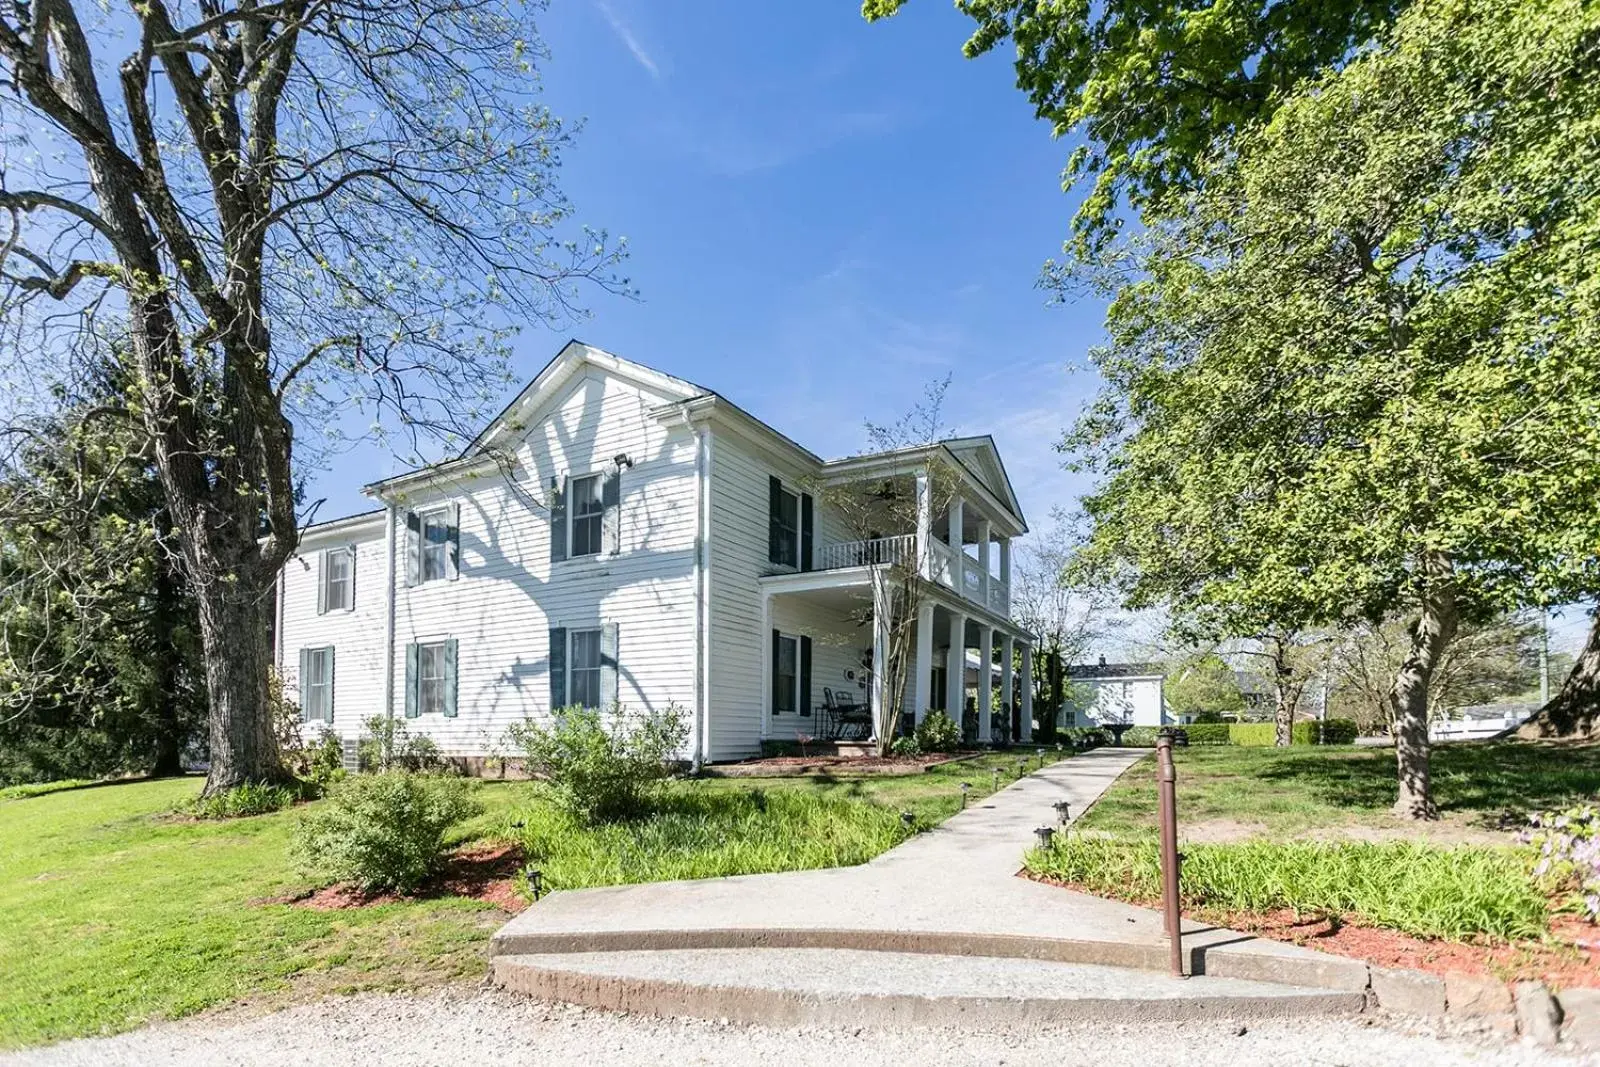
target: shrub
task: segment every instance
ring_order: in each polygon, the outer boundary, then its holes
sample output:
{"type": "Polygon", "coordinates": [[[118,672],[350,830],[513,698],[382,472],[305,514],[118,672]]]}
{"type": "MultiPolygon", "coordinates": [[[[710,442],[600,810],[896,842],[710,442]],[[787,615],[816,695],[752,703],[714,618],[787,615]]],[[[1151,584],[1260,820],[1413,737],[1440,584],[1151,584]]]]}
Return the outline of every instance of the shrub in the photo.
{"type": "Polygon", "coordinates": [[[912,737],[922,752],[952,752],[960,747],[962,740],[962,733],[960,728],[944,711],[932,710],[925,715],[921,722],[917,724],[912,737]]]}
{"type": "Polygon", "coordinates": [[[246,783],[231,789],[198,798],[190,805],[189,812],[200,819],[227,819],[256,816],[279,811],[302,799],[300,790],[290,785],[246,783]]]}
{"type": "Polygon", "coordinates": [[[331,881],[350,881],[366,892],[414,890],[440,867],[446,854],[445,834],[453,825],[482,811],[465,781],[460,778],[394,770],[349,778],[332,786],[325,804],[307,813],[297,828],[293,848],[307,870],[331,881]]]}
{"type": "Polygon", "coordinates": [[[664,710],[633,717],[616,707],[607,717],[594,709],[574,707],[557,711],[548,727],[530,719],[508,729],[508,738],[525,752],[528,770],[549,779],[560,807],[590,823],[636,817],[648,813],[669,770],[667,762],[676,757],[688,736],[683,711],[674,704],[664,710]]]}
{"type": "Polygon", "coordinates": [[[1535,881],[1553,890],[1573,893],[1590,922],[1600,922],[1600,810],[1589,804],[1557,812],[1541,812],[1530,817],[1530,829],[1519,835],[1519,839],[1536,847],[1540,857],[1533,869],[1535,881]]]}
{"type": "Polygon", "coordinates": [[[1122,745],[1130,747],[1153,747],[1156,743],[1158,728],[1146,726],[1137,726],[1123,732],[1122,739],[1122,745]]]}
{"type": "Polygon", "coordinates": [[[1086,750],[1108,744],[1111,738],[1105,729],[1098,727],[1067,727],[1056,730],[1056,741],[1076,750],[1086,750]]]}
{"type": "Polygon", "coordinates": [[[890,746],[890,755],[898,757],[914,757],[922,754],[922,747],[914,736],[902,736],[894,739],[890,746]]]}
{"type": "MultiPolygon", "coordinates": [[[[1184,906],[1260,914],[1279,909],[1350,917],[1372,926],[1394,929],[1419,937],[1461,939],[1482,935],[1508,939],[1535,937],[1545,932],[1549,902],[1528,880],[1526,858],[1516,850],[1481,846],[1447,848],[1413,842],[1284,842],[1257,840],[1231,844],[1184,844],[1180,888],[1184,906]]],[[[1161,894],[1159,847],[1156,836],[1122,837],[1071,833],[1059,835],[1049,848],[1030,851],[1025,862],[1030,871],[1115,897],[1137,901],[1155,901],[1161,894]]]]}
{"type": "Polygon", "coordinates": [[[1327,719],[1322,724],[1322,744],[1331,745],[1347,745],[1354,744],[1359,735],[1359,729],[1357,724],[1354,720],[1346,719],[1327,719]]]}
{"type": "Polygon", "coordinates": [[[395,768],[416,772],[432,772],[444,769],[445,763],[435,742],[425,735],[411,735],[403,719],[397,719],[387,716],[375,716],[365,720],[363,737],[358,746],[358,766],[363,772],[395,768]]]}
{"type": "Polygon", "coordinates": [[[1229,725],[1220,723],[1193,723],[1183,727],[1187,734],[1189,741],[1192,745],[1228,745],[1232,743],[1230,738],[1229,725]]]}
{"type": "Polygon", "coordinates": [[[343,764],[343,743],[338,734],[325,729],[315,743],[307,749],[306,769],[301,773],[321,790],[346,776],[343,764]]]}
{"type": "Polygon", "coordinates": [[[1229,729],[1230,740],[1233,745],[1249,747],[1270,747],[1275,744],[1276,728],[1274,722],[1260,723],[1230,724],[1229,729]]]}

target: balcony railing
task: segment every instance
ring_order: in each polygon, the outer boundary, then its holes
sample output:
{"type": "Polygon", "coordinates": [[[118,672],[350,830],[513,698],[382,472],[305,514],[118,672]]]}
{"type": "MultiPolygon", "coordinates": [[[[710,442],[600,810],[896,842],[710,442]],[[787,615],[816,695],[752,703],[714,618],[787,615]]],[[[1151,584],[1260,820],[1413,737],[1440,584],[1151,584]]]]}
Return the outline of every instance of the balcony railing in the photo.
{"type": "MultiPolygon", "coordinates": [[[[932,581],[958,591],[967,599],[980,604],[1001,615],[1009,615],[1010,599],[1008,585],[991,575],[986,598],[984,593],[982,567],[977,561],[942,541],[936,539],[929,542],[926,577],[932,581]]],[[[816,550],[813,563],[818,571],[875,565],[907,565],[916,558],[916,538],[914,533],[873,539],[820,545],[816,550]]]]}
{"type": "Polygon", "coordinates": [[[914,533],[881,538],[822,545],[816,550],[814,563],[817,569],[825,570],[875,565],[902,565],[914,560],[916,539],[914,533]]]}

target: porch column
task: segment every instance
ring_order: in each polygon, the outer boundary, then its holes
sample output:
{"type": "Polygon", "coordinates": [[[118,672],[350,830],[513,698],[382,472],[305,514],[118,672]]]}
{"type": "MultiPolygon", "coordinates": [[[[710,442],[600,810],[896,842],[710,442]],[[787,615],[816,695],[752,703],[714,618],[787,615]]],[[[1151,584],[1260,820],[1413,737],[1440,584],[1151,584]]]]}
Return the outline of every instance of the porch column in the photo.
{"type": "Polygon", "coordinates": [[[1000,606],[1000,613],[1009,617],[1010,611],[1011,583],[1011,543],[1010,538],[1002,537],[999,541],[999,579],[1005,589],[1006,597],[1005,603],[1000,606]]]}
{"type": "Polygon", "coordinates": [[[874,581],[873,644],[873,657],[870,698],[873,738],[881,740],[890,722],[889,707],[889,662],[891,642],[890,637],[892,621],[892,597],[886,581],[874,581]]]}
{"type": "MultiPolygon", "coordinates": [[[[915,551],[918,573],[929,580],[933,580],[932,565],[932,555],[930,545],[933,534],[932,491],[930,474],[926,467],[916,472],[915,481],[917,523],[915,551]]],[[[916,715],[922,715],[923,705],[918,705],[916,715]]]]}
{"type": "Polygon", "coordinates": [[[1021,672],[1020,677],[1021,695],[1021,731],[1020,740],[1026,742],[1032,740],[1033,690],[1032,676],[1033,648],[1030,642],[1023,642],[1021,649],[1021,672]]]}
{"type": "Polygon", "coordinates": [[[993,630],[989,625],[980,623],[979,634],[979,666],[977,683],[978,741],[985,744],[992,742],[993,682],[993,630]]]}
{"type": "Polygon", "coordinates": [[[951,612],[950,624],[951,628],[946,667],[947,679],[946,711],[959,727],[963,721],[964,709],[965,637],[966,616],[956,612],[951,612]]]}
{"type": "Polygon", "coordinates": [[[913,668],[915,673],[912,688],[914,721],[920,725],[931,704],[931,678],[934,605],[926,601],[919,605],[916,623],[916,641],[913,668]]]}
{"type": "MultiPolygon", "coordinates": [[[[958,554],[961,552],[963,543],[963,521],[964,507],[962,498],[958,494],[951,501],[947,518],[947,544],[955,548],[958,554]]],[[[956,587],[960,589],[960,577],[959,572],[956,576],[956,587]]]]}
{"type": "Polygon", "coordinates": [[[980,570],[980,599],[986,608],[990,607],[989,598],[991,582],[991,554],[992,528],[989,520],[985,519],[978,523],[978,558],[980,570]]]}
{"type": "MultiPolygon", "coordinates": [[[[1013,670],[1014,638],[1010,633],[1002,634],[1001,645],[1001,705],[1004,710],[1008,731],[1010,728],[1014,706],[1013,691],[1013,670]]],[[[1016,739],[1020,740],[1023,734],[1020,728],[1016,739]]]]}

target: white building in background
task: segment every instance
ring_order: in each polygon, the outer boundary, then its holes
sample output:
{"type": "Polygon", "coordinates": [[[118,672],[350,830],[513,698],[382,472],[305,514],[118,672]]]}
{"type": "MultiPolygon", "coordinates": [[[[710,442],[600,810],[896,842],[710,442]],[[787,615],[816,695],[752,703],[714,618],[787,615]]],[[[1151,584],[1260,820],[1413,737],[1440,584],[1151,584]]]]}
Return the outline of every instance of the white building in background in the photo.
{"type": "Polygon", "coordinates": [[[1064,726],[1091,727],[1107,725],[1162,726],[1174,722],[1166,709],[1163,690],[1164,674],[1159,665],[1147,663],[1107,663],[1103,656],[1096,664],[1072,665],[1067,668],[1069,686],[1066,706],[1061,711],[1059,723],[1064,726]]]}
{"type": "MultiPolygon", "coordinates": [[[[871,666],[886,659],[890,628],[885,605],[873,602],[873,568],[914,559],[923,591],[915,620],[915,662],[903,710],[918,718],[929,709],[966,707],[970,659],[995,665],[1001,707],[1016,707],[1021,739],[1031,735],[1031,641],[1010,614],[1011,541],[1027,527],[992,438],[966,437],[911,449],[825,461],[710,390],[577,342],[570,342],[458,458],[368,485],[378,510],[308,527],[278,582],[277,665],[309,728],[353,736],[371,716],[392,715],[465,762],[499,753],[507,725],[569,705],[683,708],[691,724],[690,757],[710,761],[754,756],[764,740],[838,736],[841,723],[876,722],[888,696],[871,666]],[[812,490],[853,484],[916,503],[914,527],[900,528],[887,509],[883,528],[864,538],[812,490]],[[934,506],[929,470],[951,470],[958,485],[948,506],[934,506]]],[[[978,741],[998,740],[1010,716],[991,716],[992,688],[973,684],[978,741]]]]}

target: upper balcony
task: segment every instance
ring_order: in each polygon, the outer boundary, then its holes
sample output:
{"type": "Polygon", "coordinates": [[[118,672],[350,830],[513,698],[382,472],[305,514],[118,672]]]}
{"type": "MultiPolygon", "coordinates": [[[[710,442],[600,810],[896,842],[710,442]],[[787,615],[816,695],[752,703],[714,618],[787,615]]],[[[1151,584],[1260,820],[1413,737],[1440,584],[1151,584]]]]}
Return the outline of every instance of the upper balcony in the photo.
{"type": "Polygon", "coordinates": [[[927,580],[948,589],[1002,617],[1010,617],[1011,540],[1007,534],[1015,521],[992,505],[965,498],[956,490],[946,490],[943,502],[936,502],[924,469],[903,478],[871,483],[871,496],[900,506],[882,506],[851,525],[858,528],[903,529],[915,523],[916,529],[857,540],[827,540],[820,536],[810,558],[813,569],[821,571],[877,565],[912,566],[927,580]]]}

